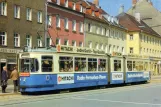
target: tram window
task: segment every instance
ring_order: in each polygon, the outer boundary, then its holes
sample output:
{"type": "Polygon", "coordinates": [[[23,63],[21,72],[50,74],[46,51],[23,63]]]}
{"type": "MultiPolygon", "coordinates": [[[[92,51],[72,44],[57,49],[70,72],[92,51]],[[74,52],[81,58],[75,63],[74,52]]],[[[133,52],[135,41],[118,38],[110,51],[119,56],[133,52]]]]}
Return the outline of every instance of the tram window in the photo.
{"type": "Polygon", "coordinates": [[[127,67],[128,71],[132,71],[132,61],[127,61],[127,67]]]}
{"type": "Polygon", "coordinates": [[[30,59],[21,59],[20,62],[20,72],[30,72],[30,59]]]}
{"type": "Polygon", "coordinates": [[[91,58],[89,58],[88,61],[88,71],[97,71],[97,59],[91,58]]]}
{"type": "Polygon", "coordinates": [[[104,59],[98,59],[98,70],[101,71],[106,71],[106,60],[104,59]]]}
{"type": "Polygon", "coordinates": [[[38,60],[36,59],[32,59],[31,62],[31,69],[30,67],[31,71],[31,72],[35,72],[38,71],[39,67],[38,60]]]}
{"type": "Polygon", "coordinates": [[[60,57],[59,60],[59,68],[60,72],[73,72],[73,57],[60,57]]]}
{"type": "Polygon", "coordinates": [[[121,60],[114,60],[114,71],[121,71],[121,60]]]}
{"type": "Polygon", "coordinates": [[[53,58],[52,56],[42,56],[42,72],[52,72],[53,58]]]}
{"type": "Polygon", "coordinates": [[[85,72],[87,70],[86,67],[86,58],[80,58],[76,57],[75,60],[75,70],[76,72],[81,71],[85,72]]]}

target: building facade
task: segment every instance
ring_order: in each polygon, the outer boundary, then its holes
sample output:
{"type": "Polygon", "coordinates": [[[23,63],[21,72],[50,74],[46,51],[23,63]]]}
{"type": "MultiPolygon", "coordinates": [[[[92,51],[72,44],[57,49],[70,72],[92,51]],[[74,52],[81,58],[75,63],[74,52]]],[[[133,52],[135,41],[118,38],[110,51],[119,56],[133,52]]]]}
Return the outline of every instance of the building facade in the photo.
{"type": "Polygon", "coordinates": [[[75,46],[83,47],[84,45],[84,14],[78,9],[80,9],[76,2],[65,0],[61,0],[55,1],[54,0],[48,3],[48,23],[48,32],[50,39],[51,37],[51,42],[50,44],[54,45],[58,45],[58,44],[62,45],[75,46]]]}
{"type": "Polygon", "coordinates": [[[159,34],[158,34],[145,23],[138,17],[134,17],[130,15],[125,13],[121,13],[118,17],[120,21],[120,24],[128,29],[126,46],[127,48],[127,54],[138,55],[145,56],[149,57],[150,61],[150,69],[152,72],[152,74],[157,75],[161,73],[160,70],[161,70],[160,66],[161,50],[161,38],[159,34]]]}
{"type": "Polygon", "coordinates": [[[18,53],[23,50],[23,49],[25,46],[32,47],[39,47],[43,46],[43,39],[42,41],[44,34],[44,18],[45,0],[44,1],[42,0],[41,1],[37,0],[31,1],[33,0],[23,0],[25,1],[19,0],[0,0],[0,8],[1,6],[0,17],[0,57],[0,70],[2,71],[3,66],[7,65],[8,70],[11,71],[13,67],[16,63],[16,53],[18,53]]]}
{"type": "Polygon", "coordinates": [[[126,54],[126,29],[119,25],[117,18],[112,17],[110,16],[103,10],[97,5],[99,4],[98,0],[95,0],[93,4],[91,2],[87,2],[88,8],[86,9],[85,22],[85,37],[86,45],[84,46],[92,48],[101,49],[106,51],[106,53],[113,54],[111,53],[116,52],[126,54]],[[97,4],[94,4],[95,3],[97,4]]]}

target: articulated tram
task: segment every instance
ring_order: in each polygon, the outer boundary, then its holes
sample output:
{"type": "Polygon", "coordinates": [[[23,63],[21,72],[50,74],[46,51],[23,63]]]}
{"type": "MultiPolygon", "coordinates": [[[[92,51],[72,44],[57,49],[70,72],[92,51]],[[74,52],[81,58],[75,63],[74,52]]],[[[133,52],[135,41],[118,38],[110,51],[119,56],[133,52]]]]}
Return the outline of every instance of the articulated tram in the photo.
{"type": "Polygon", "coordinates": [[[18,62],[20,75],[20,92],[35,92],[67,89],[84,87],[97,86],[102,86],[112,84],[120,84],[146,81],[150,81],[150,71],[148,67],[149,61],[148,57],[134,56],[124,56],[120,53],[114,53],[110,55],[105,54],[104,50],[97,50],[88,48],[64,46],[59,45],[55,48],[51,48],[47,49],[46,48],[36,49],[29,49],[24,52],[19,54],[18,62]]]}

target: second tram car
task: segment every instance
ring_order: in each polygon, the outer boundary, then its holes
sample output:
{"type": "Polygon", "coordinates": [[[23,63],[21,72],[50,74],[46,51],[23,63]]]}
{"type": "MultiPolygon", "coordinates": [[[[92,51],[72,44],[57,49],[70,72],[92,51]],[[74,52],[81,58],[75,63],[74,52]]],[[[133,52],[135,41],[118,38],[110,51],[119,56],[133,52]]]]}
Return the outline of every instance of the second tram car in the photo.
{"type": "Polygon", "coordinates": [[[59,44],[56,48],[42,49],[29,49],[25,52],[19,54],[18,62],[20,75],[20,92],[32,92],[47,91],[65,89],[84,87],[97,86],[112,84],[121,84],[126,83],[146,81],[150,80],[150,72],[148,68],[148,58],[143,58],[136,56],[135,57],[131,56],[124,56],[120,53],[113,53],[112,55],[108,55],[102,50],[98,50],[80,47],[61,46],[59,44]]]}

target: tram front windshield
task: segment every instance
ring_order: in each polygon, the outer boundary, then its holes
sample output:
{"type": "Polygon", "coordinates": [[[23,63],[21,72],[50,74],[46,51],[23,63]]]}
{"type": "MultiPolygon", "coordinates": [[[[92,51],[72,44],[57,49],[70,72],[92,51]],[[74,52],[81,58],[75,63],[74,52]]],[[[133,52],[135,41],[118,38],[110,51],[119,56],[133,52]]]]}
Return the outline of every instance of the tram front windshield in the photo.
{"type": "Polygon", "coordinates": [[[25,59],[21,59],[20,62],[20,72],[34,72],[38,71],[38,60],[33,58],[31,59],[32,58],[29,58],[25,59]]]}

